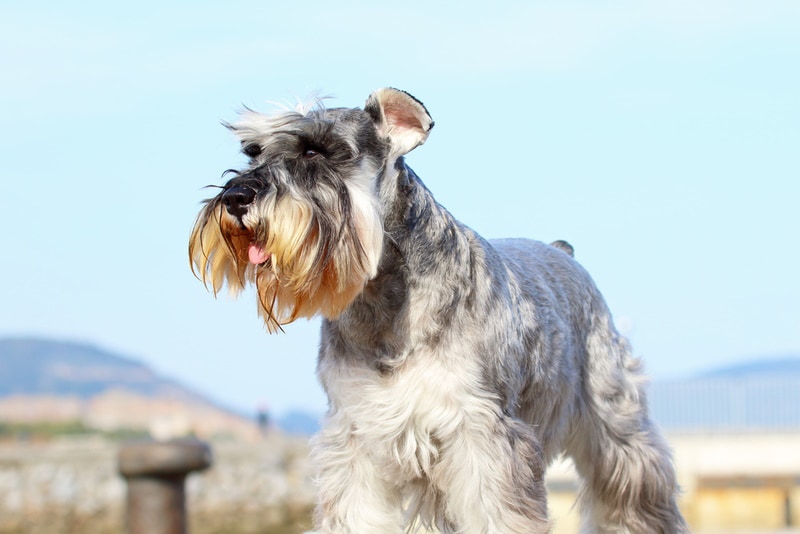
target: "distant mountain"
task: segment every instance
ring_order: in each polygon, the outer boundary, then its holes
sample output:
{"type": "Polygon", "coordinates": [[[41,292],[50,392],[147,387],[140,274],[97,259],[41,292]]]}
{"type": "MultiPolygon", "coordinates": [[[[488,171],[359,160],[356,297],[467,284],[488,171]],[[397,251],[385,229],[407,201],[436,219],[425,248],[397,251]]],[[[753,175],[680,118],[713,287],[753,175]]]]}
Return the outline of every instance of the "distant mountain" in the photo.
{"type": "Polygon", "coordinates": [[[88,344],[32,338],[0,339],[0,422],[61,422],[77,420],[89,427],[104,430],[143,429],[159,437],[192,433],[202,437],[227,435],[247,439],[255,438],[260,434],[254,422],[219,406],[205,396],[173,380],[160,376],[141,362],[115,354],[88,344]]]}
{"type": "Polygon", "coordinates": [[[730,366],[723,367],[701,374],[698,378],[769,378],[778,377],[782,378],[795,377],[800,377],[800,355],[787,355],[789,356],[776,357],[754,360],[730,366]]]}
{"type": "Polygon", "coordinates": [[[207,402],[201,395],[171,380],[159,376],[141,362],[114,354],[87,344],[31,338],[16,339],[0,339],[0,396],[16,394],[34,395],[39,394],[76,396],[85,400],[108,390],[121,388],[147,396],[160,396],[207,402]]]}

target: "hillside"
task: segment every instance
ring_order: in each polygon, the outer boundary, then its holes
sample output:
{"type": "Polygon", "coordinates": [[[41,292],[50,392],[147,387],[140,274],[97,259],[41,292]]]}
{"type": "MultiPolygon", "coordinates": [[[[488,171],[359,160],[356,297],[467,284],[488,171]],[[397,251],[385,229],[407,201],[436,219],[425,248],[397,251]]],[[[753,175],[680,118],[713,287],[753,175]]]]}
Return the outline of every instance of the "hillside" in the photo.
{"type": "Polygon", "coordinates": [[[254,423],[217,405],[201,394],[173,380],[160,376],[144,364],[133,359],[120,356],[87,344],[31,338],[0,339],[0,422],[13,423],[53,422],[60,423],[77,421],[87,427],[106,431],[125,430],[141,430],[162,438],[192,433],[202,437],[227,436],[252,440],[260,434],[254,423]]]}
{"type": "Polygon", "coordinates": [[[0,339],[0,396],[18,394],[35,395],[39,394],[73,396],[85,399],[110,390],[121,388],[147,396],[181,398],[191,401],[205,401],[202,396],[170,380],[158,376],[150,369],[140,362],[113,354],[90,345],[39,339],[30,338],[26,339],[0,339]]]}

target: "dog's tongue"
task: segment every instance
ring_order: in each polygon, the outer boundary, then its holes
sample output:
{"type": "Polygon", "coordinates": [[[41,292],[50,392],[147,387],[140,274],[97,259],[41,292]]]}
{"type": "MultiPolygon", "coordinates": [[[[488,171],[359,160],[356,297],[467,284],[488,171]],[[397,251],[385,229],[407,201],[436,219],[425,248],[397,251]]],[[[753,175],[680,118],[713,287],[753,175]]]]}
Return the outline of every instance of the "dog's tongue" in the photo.
{"type": "Polygon", "coordinates": [[[257,265],[264,263],[271,255],[262,248],[255,244],[251,244],[248,249],[248,255],[250,263],[257,265]]]}

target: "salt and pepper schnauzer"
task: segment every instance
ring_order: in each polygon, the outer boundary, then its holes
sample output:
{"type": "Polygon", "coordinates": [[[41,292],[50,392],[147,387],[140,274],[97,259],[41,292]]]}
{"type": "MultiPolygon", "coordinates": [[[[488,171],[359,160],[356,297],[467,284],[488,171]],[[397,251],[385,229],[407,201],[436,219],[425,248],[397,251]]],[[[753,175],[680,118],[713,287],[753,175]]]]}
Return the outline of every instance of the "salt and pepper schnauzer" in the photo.
{"type": "Polygon", "coordinates": [[[217,293],[225,284],[234,294],[250,283],[257,289],[260,312],[271,332],[300,317],[324,317],[317,372],[330,401],[323,428],[313,442],[313,457],[318,468],[319,500],[314,525],[322,533],[394,533],[434,527],[445,533],[537,533],[549,531],[544,471],[562,452],[572,458],[583,483],[579,498],[586,532],[672,533],[687,530],[676,504],[676,482],[669,450],[648,416],[640,364],[614,326],[604,299],[564,241],[549,245],[525,239],[485,240],[445,211],[402,158],[425,141],[434,123],[422,103],[405,92],[382,88],[371,95],[362,109],[312,107],[266,115],[247,110],[231,128],[251,161],[245,170],[235,171],[217,196],[207,201],[192,231],[189,252],[195,273],[217,293]]]}

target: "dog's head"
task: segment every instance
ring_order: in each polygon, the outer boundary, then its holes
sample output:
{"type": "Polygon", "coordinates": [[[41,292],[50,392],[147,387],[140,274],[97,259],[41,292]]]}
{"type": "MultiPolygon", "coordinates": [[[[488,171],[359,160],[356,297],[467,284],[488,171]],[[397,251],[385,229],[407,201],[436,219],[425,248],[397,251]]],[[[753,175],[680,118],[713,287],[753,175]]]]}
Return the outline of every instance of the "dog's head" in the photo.
{"type": "Polygon", "coordinates": [[[351,303],[376,273],[383,246],[383,221],[378,186],[384,173],[391,173],[398,158],[424,142],[433,123],[425,107],[411,95],[395,89],[380,89],[370,96],[363,110],[346,108],[326,109],[318,103],[309,108],[267,115],[248,110],[242,113],[238,122],[227,126],[237,135],[250,162],[246,169],[226,172],[232,176],[215,197],[206,201],[197,219],[188,246],[193,272],[217,294],[225,284],[234,295],[251,282],[257,288],[259,310],[271,332],[298,318],[319,314],[334,319],[351,303]]]}

